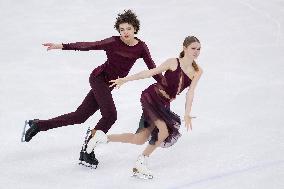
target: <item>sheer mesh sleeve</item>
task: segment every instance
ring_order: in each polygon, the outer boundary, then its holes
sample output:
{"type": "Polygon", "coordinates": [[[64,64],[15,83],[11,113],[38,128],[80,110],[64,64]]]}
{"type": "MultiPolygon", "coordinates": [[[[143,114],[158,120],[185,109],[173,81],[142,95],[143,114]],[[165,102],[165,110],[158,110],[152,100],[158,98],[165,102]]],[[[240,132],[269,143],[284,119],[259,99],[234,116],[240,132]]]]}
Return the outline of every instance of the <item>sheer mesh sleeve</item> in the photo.
{"type": "MultiPolygon", "coordinates": [[[[155,63],[154,62],[151,57],[149,50],[146,44],[143,41],[143,49],[144,47],[142,57],[148,68],[148,69],[152,69],[156,67],[155,63]]],[[[161,74],[154,75],[153,77],[157,82],[162,84],[163,82],[164,84],[165,80],[164,76],[160,73],[161,74]]]]}
{"type": "Polygon", "coordinates": [[[63,46],[62,50],[70,50],[81,51],[98,50],[106,50],[110,45],[115,40],[114,37],[110,37],[100,41],[90,42],[78,42],[72,43],[62,44],[63,46]]]}

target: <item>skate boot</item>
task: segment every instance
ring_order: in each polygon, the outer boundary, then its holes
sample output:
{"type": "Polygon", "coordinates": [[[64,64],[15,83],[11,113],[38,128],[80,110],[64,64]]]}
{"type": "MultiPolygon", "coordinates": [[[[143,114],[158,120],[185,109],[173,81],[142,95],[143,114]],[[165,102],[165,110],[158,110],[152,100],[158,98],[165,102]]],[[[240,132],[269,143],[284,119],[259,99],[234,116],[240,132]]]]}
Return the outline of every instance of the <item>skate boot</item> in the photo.
{"type": "Polygon", "coordinates": [[[138,178],[147,180],[149,179],[153,179],[153,175],[152,171],[148,168],[148,159],[149,157],[142,155],[140,155],[137,160],[136,163],[135,167],[133,169],[133,176],[138,178]]]}
{"type": "Polygon", "coordinates": [[[89,141],[87,145],[86,152],[90,154],[98,144],[106,144],[108,141],[107,136],[103,131],[99,130],[97,130],[95,134],[89,141]]]}
{"type": "Polygon", "coordinates": [[[92,168],[92,169],[96,169],[99,162],[98,161],[95,156],[94,151],[93,151],[89,154],[86,152],[81,151],[80,154],[79,161],[80,159],[79,165],[81,165],[92,168]]]}
{"type": "Polygon", "coordinates": [[[40,133],[40,130],[38,126],[37,127],[37,123],[38,119],[34,119],[34,120],[25,121],[25,124],[23,133],[22,138],[22,142],[29,142],[39,131],[40,133]],[[26,126],[29,126],[29,129],[26,130],[26,126]]]}
{"type": "Polygon", "coordinates": [[[96,158],[93,150],[91,153],[87,153],[86,150],[88,142],[91,140],[92,136],[90,133],[91,132],[90,128],[88,128],[84,142],[84,143],[80,152],[79,161],[79,165],[81,165],[92,168],[92,169],[96,169],[99,162],[96,158]]]}

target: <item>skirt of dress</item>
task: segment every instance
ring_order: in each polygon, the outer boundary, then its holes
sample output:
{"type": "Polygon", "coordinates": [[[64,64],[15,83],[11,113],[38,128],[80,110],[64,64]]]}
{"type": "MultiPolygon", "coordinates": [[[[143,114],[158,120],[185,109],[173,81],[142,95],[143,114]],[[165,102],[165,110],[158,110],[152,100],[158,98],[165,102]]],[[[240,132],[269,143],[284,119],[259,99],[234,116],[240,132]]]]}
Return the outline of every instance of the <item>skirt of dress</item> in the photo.
{"type": "Polygon", "coordinates": [[[180,117],[176,114],[170,110],[170,101],[161,94],[159,93],[157,85],[153,84],[143,91],[140,99],[142,106],[143,112],[139,123],[139,127],[135,133],[139,133],[142,129],[146,128],[150,129],[152,125],[154,128],[149,138],[149,144],[154,145],[158,138],[158,134],[159,130],[155,126],[154,122],[157,120],[161,120],[165,122],[169,133],[169,136],[161,143],[161,147],[169,147],[176,143],[178,139],[181,135],[179,132],[179,130],[181,123],[180,117]]]}

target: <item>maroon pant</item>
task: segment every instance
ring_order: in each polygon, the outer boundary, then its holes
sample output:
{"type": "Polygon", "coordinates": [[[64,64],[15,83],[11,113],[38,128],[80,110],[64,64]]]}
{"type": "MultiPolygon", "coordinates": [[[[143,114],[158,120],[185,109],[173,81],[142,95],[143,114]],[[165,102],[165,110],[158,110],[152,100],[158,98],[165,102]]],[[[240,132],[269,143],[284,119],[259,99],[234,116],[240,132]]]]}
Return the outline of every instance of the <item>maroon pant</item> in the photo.
{"type": "Polygon", "coordinates": [[[89,79],[89,81],[92,89],[89,92],[85,98],[82,103],[75,112],[68,113],[48,120],[41,120],[37,123],[41,131],[45,131],[51,129],[64,126],[83,123],[99,109],[101,113],[102,117],[99,121],[95,127],[96,130],[101,130],[107,134],[108,131],[117,119],[117,113],[115,105],[112,96],[111,92],[112,88],[109,88],[108,82],[105,79],[103,73],[99,74],[100,75],[94,76],[92,73],[89,79]]]}

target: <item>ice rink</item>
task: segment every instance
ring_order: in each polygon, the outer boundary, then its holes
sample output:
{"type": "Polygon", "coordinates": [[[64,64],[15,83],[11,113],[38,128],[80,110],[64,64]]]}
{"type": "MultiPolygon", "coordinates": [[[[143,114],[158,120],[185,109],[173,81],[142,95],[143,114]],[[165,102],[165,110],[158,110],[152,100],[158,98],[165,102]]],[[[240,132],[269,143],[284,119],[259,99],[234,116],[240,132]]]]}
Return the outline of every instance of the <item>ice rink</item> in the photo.
{"type": "MultiPolygon", "coordinates": [[[[11,0],[0,0],[0,143],[0,188],[11,189],[96,189],[100,188],[115,189],[188,189],[277,189],[284,188],[284,10],[284,0],[203,0],[199,1],[187,0],[171,0],[103,1],[87,0],[83,1],[53,0],[40,1],[32,0],[21,1],[11,0]],[[136,37],[145,41],[157,66],[168,58],[177,57],[182,48],[183,39],[189,35],[194,35],[200,39],[202,47],[198,63],[205,71],[196,89],[191,115],[198,116],[193,122],[193,130],[189,132],[182,126],[182,137],[173,147],[166,149],[157,149],[150,158],[149,165],[156,177],[152,180],[146,181],[130,177],[133,164],[145,146],[115,143],[101,146],[97,149],[97,156],[100,162],[98,169],[92,170],[78,165],[78,156],[88,127],[94,127],[101,116],[99,111],[83,124],[60,128],[40,133],[29,143],[20,143],[24,120],[33,118],[46,119],[74,111],[90,89],[88,78],[93,69],[105,62],[106,57],[104,51],[81,52],[56,50],[47,52],[41,44],[45,42],[61,43],[62,42],[95,41],[119,34],[113,27],[116,15],[126,9],[131,9],[136,12],[141,22],[141,29],[136,37]]],[[[141,115],[140,96],[142,90],[156,81],[152,78],[128,83],[118,90],[112,91],[118,113],[118,119],[108,133],[135,132],[141,115]]],[[[185,91],[171,104],[171,109],[182,117],[184,113],[185,91]]],[[[129,74],[147,69],[145,64],[141,58],[136,63],[129,74]]]]}

